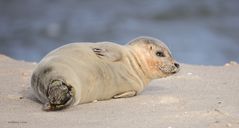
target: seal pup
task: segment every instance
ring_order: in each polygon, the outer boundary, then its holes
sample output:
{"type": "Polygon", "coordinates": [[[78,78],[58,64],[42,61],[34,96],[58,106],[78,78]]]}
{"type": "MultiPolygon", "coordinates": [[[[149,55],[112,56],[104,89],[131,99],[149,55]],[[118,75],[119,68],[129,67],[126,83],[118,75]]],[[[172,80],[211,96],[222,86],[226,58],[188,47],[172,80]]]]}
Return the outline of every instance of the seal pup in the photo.
{"type": "Polygon", "coordinates": [[[159,40],[151,37],[138,37],[125,45],[121,45],[110,42],[86,43],[73,43],[65,45],[52,51],[41,60],[33,72],[31,80],[31,86],[36,96],[43,104],[43,110],[49,111],[54,110],[59,110],[71,105],[75,105],[85,103],[92,102],[96,100],[106,100],[114,98],[123,98],[135,96],[140,93],[151,80],[168,76],[177,73],[179,70],[179,64],[175,62],[167,46],[159,40]]]}

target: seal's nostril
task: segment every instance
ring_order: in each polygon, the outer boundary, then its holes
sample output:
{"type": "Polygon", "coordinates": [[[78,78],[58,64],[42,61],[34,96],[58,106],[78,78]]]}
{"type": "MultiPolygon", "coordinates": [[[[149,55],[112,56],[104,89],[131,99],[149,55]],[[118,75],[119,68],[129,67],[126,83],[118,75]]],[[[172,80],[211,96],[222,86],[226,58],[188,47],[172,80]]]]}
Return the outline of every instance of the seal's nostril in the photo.
{"type": "Polygon", "coordinates": [[[177,63],[174,63],[175,67],[179,68],[181,66],[177,63]]]}

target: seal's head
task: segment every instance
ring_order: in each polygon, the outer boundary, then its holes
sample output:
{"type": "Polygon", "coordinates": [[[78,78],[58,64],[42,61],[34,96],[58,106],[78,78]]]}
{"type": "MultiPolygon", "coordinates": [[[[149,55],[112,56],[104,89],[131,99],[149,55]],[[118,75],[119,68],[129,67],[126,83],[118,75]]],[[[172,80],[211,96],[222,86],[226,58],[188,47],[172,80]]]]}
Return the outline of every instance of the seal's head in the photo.
{"type": "Polygon", "coordinates": [[[180,65],[178,63],[177,64],[173,58],[169,49],[164,43],[157,39],[149,37],[139,37],[129,42],[129,46],[134,50],[138,60],[141,61],[139,62],[145,66],[143,66],[139,65],[149,78],[154,79],[169,76],[169,75],[177,73],[179,70],[180,65]]]}

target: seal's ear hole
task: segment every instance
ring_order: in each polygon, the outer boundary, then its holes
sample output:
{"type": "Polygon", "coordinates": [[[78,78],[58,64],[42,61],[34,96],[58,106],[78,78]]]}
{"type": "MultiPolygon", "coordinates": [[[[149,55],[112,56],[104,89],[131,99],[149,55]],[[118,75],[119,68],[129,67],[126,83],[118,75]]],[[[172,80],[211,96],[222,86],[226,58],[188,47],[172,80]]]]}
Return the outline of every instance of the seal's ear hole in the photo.
{"type": "Polygon", "coordinates": [[[154,48],[151,46],[148,48],[151,50],[154,48]]]}

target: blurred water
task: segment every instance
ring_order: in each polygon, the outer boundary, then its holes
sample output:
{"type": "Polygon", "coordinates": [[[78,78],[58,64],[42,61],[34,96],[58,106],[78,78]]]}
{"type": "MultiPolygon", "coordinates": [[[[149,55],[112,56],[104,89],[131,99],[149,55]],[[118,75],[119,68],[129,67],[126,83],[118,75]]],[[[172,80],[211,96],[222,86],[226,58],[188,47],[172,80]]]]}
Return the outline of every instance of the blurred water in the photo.
{"type": "Polygon", "coordinates": [[[133,0],[67,0],[0,0],[0,53],[5,54],[17,59],[31,61],[38,61],[46,54],[50,51],[58,47],[67,43],[85,41],[111,41],[123,44],[138,36],[144,35],[158,38],[166,43],[169,47],[177,60],[184,63],[212,65],[221,65],[232,60],[239,62],[239,0],[231,0],[227,1],[223,0],[174,0],[170,1],[166,0],[147,0],[147,1],[133,0]]]}

